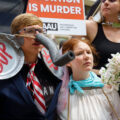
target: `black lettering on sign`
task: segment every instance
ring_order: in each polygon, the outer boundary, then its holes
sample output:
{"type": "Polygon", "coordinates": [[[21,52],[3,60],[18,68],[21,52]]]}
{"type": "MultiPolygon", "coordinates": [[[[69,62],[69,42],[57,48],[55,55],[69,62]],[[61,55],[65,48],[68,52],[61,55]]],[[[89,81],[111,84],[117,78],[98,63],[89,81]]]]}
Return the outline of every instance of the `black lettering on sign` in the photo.
{"type": "Polygon", "coordinates": [[[44,22],[43,24],[43,28],[50,31],[58,31],[58,23],[56,23],[44,22]]]}

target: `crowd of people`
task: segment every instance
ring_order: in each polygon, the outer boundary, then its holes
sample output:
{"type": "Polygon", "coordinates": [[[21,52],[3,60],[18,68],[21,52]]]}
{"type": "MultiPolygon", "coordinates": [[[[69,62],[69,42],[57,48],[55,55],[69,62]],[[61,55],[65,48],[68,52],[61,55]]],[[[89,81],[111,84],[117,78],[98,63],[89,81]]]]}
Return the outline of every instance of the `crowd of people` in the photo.
{"type": "Polygon", "coordinates": [[[113,86],[105,84],[101,81],[99,74],[99,69],[106,65],[108,58],[114,53],[120,52],[120,0],[101,0],[100,10],[101,18],[99,22],[97,22],[92,19],[86,20],[87,36],[74,37],[62,43],[63,44],[59,47],[64,55],[67,51],[72,50],[75,55],[75,59],[68,63],[63,67],[63,75],[61,78],[56,76],[49,70],[43,58],[43,55],[41,51],[43,47],[35,38],[37,34],[43,34],[43,24],[41,20],[36,16],[32,14],[28,13],[24,13],[19,15],[14,18],[11,24],[11,31],[12,35],[17,34],[24,37],[24,42],[21,48],[24,54],[25,61],[23,66],[21,70],[14,76],[5,80],[0,80],[0,119],[3,120],[120,120],[120,98],[118,93],[113,86]],[[96,64],[96,55],[98,59],[96,64]]]}

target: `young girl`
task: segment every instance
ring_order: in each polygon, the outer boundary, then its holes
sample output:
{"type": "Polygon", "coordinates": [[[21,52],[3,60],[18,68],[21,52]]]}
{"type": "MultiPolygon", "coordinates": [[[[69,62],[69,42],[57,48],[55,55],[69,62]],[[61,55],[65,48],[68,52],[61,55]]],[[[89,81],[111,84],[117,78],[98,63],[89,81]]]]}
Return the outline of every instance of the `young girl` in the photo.
{"type": "Polygon", "coordinates": [[[67,52],[68,50],[72,50],[75,54],[76,56],[74,60],[67,64],[68,69],[70,73],[70,80],[65,90],[65,86],[61,88],[61,92],[59,96],[59,100],[58,104],[59,104],[63,103],[64,107],[58,107],[60,119],[63,120],[115,120],[119,118],[120,118],[120,99],[118,93],[112,88],[114,87],[107,86],[102,83],[100,79],[96,74],[91,71],[93,67],[94,63],[92,62],[94,61],[93,54],[95,54],[95,50],[91,45],[87,39],[84,40],[80,39],[75,39],[75,38],[65,42],[62,47],[63,53],[67,52]],[[68,97],[65,98],[63,95],[67,88],[69,89],[68,93],[68,97]]]}

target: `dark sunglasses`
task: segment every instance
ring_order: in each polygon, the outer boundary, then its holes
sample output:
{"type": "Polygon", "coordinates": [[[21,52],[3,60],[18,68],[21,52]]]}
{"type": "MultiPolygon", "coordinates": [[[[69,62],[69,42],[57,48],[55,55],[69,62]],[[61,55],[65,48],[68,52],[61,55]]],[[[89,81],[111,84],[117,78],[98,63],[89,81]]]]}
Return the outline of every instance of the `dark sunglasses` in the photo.
{"type": "MultiPolygon", "coordinates": [[[[108,0],[110,2],[112,2],[110,3],[117,1],[115,0],[108,0]]],[[[102,4],[103,3],[107,0],[101,0],[102,4]]]]}

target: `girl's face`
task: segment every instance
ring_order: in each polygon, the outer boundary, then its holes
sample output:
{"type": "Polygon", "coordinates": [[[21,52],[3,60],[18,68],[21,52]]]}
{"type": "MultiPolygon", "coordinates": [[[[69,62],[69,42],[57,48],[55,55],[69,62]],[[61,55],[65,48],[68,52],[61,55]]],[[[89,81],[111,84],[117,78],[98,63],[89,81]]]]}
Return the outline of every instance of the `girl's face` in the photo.
{"type": "Polygon", "coordinates": [[[81,72],[87,72],[91,70],[92,70],[93,66],[93,56],[92,52],[90,48],[87,44],[83,42],[79,42],[78,44],[74,46],[74,50],[73,50],[75,54],[76,55],[74,60],[69,63],[68,66],[71,67],[72,71],[72,72],[77,70],[78,71],[79,70],[81,72]]]}
{"type": "Polygon", "coordinates": [[[107,15],[114,16],[116,15],[117,17],[120,11],[120,0],[100,0],[102,1],[101,8],[101,12],[104,17],[105,17],[109,16],[107,15]]]}

